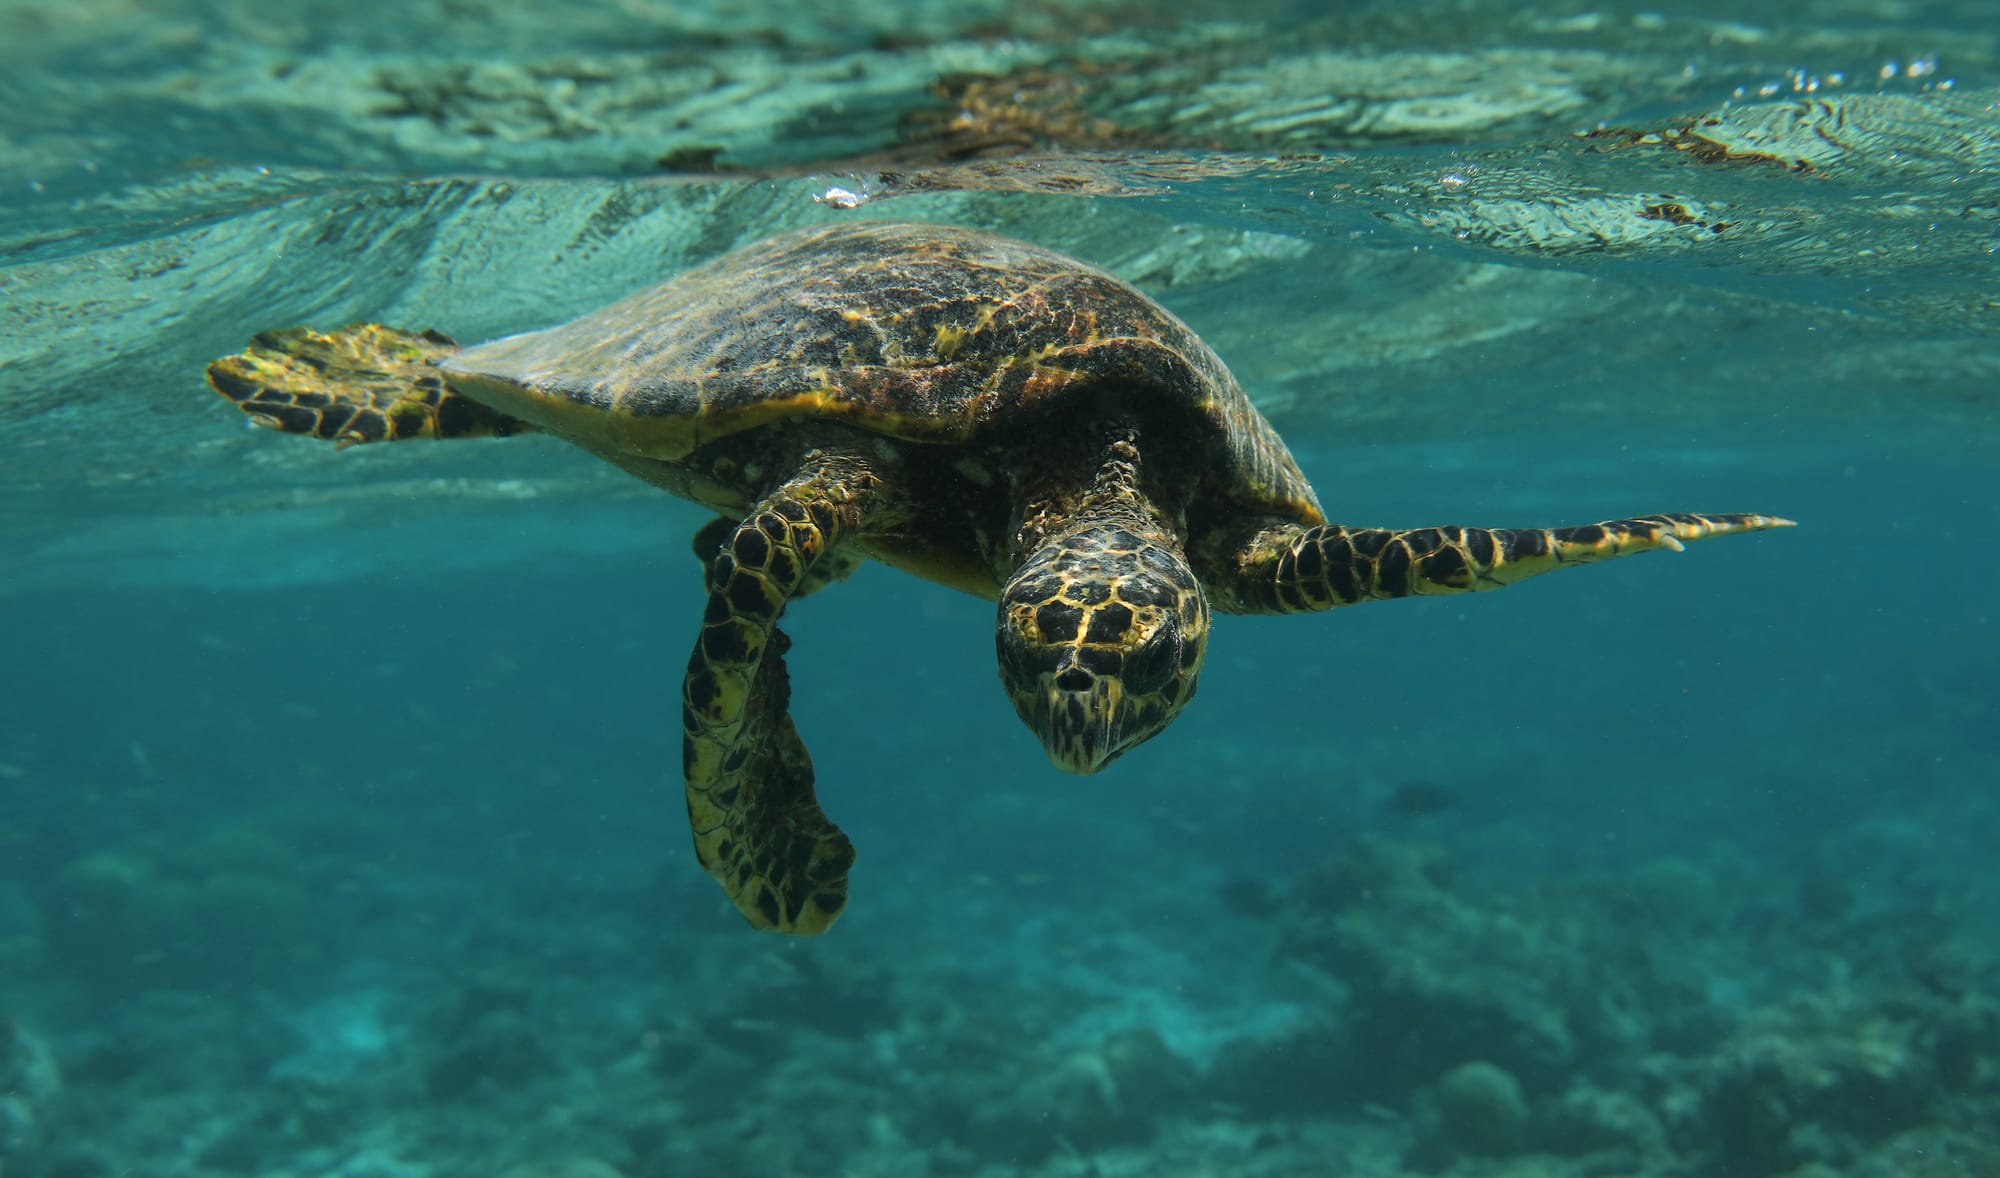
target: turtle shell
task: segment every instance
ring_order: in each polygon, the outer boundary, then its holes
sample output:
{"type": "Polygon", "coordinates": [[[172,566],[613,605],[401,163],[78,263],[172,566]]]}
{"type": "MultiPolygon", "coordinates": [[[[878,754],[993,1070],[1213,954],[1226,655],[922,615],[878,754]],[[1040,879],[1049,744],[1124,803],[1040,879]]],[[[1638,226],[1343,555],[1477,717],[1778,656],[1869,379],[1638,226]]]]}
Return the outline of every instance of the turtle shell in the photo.
{"type": "Polygon", "coordinates": [[[1317,500],[1291,455],[1215,354],[1181,321],[1134,288],[1107,273],[1046,249],[968,229],[920,223],[859,222],[782,234],[730,253],[568,324],[472,346],[443,363],[456,385],[476,398],[596,449],[676,462],[706,443],[748,429],[796,418],[831,419],[910,443],[962,444],[1001,437],[1027,411],[1112,384],[1158,400],[1160,411],[1193,414],[1209,438],[1209,486],[1244,504],[1310,523],[1323,522],[1317,500]]]}

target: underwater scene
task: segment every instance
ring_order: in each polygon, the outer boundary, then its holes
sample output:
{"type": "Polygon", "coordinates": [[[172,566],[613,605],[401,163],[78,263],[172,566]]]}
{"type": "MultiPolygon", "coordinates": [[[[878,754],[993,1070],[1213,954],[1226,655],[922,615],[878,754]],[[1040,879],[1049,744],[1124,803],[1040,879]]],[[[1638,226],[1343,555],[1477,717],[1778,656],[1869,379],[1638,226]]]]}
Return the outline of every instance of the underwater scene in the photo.
{"type": "Polygon", "coordinates": [[[2000,23],[1983,0],[1542,0],[1189,0],[570,0],[0,0],[0,1175],[4,1178],[943,1178],[2000,1178],[2000,304],[2000,23]]]}

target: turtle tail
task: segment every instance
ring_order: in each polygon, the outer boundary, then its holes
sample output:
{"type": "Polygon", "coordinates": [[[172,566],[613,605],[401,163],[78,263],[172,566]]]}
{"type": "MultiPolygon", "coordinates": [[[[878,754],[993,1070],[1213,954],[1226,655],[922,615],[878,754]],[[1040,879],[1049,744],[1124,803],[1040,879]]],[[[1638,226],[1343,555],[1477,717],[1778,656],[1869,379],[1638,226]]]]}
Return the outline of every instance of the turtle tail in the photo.
{"type": "Polygon", "coordinates": [[[420,438],[502,436],[531,431],[534,427],[455,392],[437,365],[459,350],[449,337],[433,331],[411,333],[374,324],[358,324],[323,334],[303,327],[258,334],[244,352],[214,361],[207,369],[208,384],[261,426],[337,442],[340,448],[359,443],[420,438]]]}

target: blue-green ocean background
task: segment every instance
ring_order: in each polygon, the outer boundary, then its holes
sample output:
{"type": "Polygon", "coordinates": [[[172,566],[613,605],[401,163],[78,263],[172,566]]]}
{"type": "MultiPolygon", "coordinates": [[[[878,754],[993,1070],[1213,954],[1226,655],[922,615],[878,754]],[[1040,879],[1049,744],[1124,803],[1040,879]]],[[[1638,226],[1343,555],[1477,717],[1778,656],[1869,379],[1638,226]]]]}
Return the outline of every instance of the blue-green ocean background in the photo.
{"type": "Polygon", "coordinates": [[[2000,312],[2000,46],[1983,5],[1232,6],[1161,17],[1142,8],[397,4],[9,3],[0,12],[0,1175],[85,1176],[1292,1175],[2000,1176],[2000,662],[1994,615],[2000,312]],[[1501,593],[1216,624],[1199,699],[1168,733],[1091,779],[1057,773],[1013,716],[993,668],[993,607],[873,566],[789,611],[794,714],[817,763],[820,799],[860,848],[848,914],[809,943],[751,932],[693,861],[679,789],[678,681],[702,606],[690,538],[706,517],[546,437],[331,451],[252,428],[202,386],[201,365],[266,327],[379,318],[474,339],[550,324],[780,228],[868,215],[970,223],[1058,247],[1131,278],[1207,337],[1289,440],[1333,518],[1356,525],[1550,526],[1659,511],[1770,512],[1800,526],[1553,577],[1501,593]],[[1733,155],[1663,143],[1706,113],[1733,155]],[[1578,132],[1629,128],[1617,152],[1578,132]]]}

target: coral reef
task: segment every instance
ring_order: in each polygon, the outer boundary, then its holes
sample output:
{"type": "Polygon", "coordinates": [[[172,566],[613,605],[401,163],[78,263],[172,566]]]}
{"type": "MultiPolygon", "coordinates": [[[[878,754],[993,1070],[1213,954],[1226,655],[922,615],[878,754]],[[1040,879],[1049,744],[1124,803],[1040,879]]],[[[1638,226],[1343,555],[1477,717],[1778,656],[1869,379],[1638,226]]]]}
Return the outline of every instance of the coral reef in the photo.
{"type": "MultiPolygon", "coordinates": [[[[4,1109],[15,1171],[95,1178],[128,1157],[183,1156],[190,1177],[279,1171],[348,1174],[492,1173],[510,1178],[651,1178],[680,1173],[1033,1176],[1217,1173],[1269,1178],[1328,1172],[1468,1178],[1960,1178],[2000,1159],[2000,1019],[1983,957],[1857,901],[1793,920],[1800,896],[1733,886],[1739,866],[1719,855],[1706,876],[1686,862],[1647,863],[1598,882],[1485,875],[1436,847],[1362,838],[1295,878],[1264,941],[1277,952],[1264,968],[1246,959],[1239,1021],[1157,1005],[1170,984],[1115,981],[1119,952],[1141,948],[1078,917],[1056,940],[1092,948],[1087,961],[1049,953],[996,973],[941,947],[748,945],[727,931],[686,935],[652,968],[625,953],[658,914],[595,891],[532,883],[505,919],[468,920],[450,954],[475,966],[414,965],[309,1007],[158,988],[41,1047],[12,1023],[15,1080],[4,1109]],[[60,1101],[51,1053],[64,1054],[60,1101]]],[[[1229,886],[1219,874],[1206,912],[1226,922],[1229,886]]]]}
{"type": "MultiPolygon", "coordinates": [[[[1338,1006],[1284,1047],[1318,1089],[1408,1112],[1414,1135],[1405,1164],[1434,1172],[1481,1160],[1542,1155],[1548,1173],[1694,1173],[1741,1178],[1887,1172],[1921,1140],[1975,1140],[2000,1117],[2000,1010],[1980,985],[1981,968],[1965,949],[1936,939],[1936,922],[1825,902],[1823,886],[1794,897],[1728,894],[1726,860],[1706,875],[1676,861],[1639,866],[1613,887],[1475,881],[1439,849],[1361,838],[1299,878],[1283,953],[1328,978],[1338,1006]],[[1808,904],[1811,920],[1785,922],[1786,904],[1808,904]],[[1820,985],[1771,986],[1773,978],[1819,976],[1820,985]],[[1872,951],[1860,970],[1832,949],[1872,951]]],[[[1989,1145],[1959,1148],[1960,1157],[1986,1156],[1989,1145]]]]}
{"type": "Polygon", "coordinates": [[[1456,880],[1453,859],[1439,848],[1364,837],[1329,858],[1294,882],[1284,953],[1334,978],[1345,990],[1347,1051],[1369,1061],[1364,1099],[1401,1106],[1416,1089],[1471,1061],[1486,1061],[1509,1074],[1532,1096],[1557,1092],[1584,1064],[1637,1048],[1648,1031],[1634,987],[1640,980],[1622,965],[1623,947],[1596,943],[1607,930],[1588,908],[1558,896],[1504,895],[1456,880]]]}
{"type": "Polygon", "coordinates": [[[1419,1097],[1421,1105],[1418,1153],[1446,1159],[1457,1152],[1479,1156],[1507,1156],[1521,1151],[1526,1143],[1530,1113],[1519,1082],[1504,1069],[1484,1061],[1474,1061],[1454,1067],[1419,1097]]]}
{"type": "Polygon", "coordinates": [[[287,984],[307,966],[317,941],[313,900],[297,851],[272,836],[246,826],[224,825],[183,838],[150,837],[84,854],[58,873],[43,903],[43,929],[48,955],[76,983],[103,997],[129,998],[158,987],[223,991],[287,984]]]}
{"type": "Polygon", "coordinates": [[[1980,1116],[1990,1116],[2000,1096],[2000,1008],[1987,998],[1968,993],[1944,994],[1915,983],[1889,983],[1858,989],[1844,986],[1799,994],[1757,1011],[1713,1051],[1685,1063],[1661,1096],[1676,1142],[1720,1172],[1752,1174],[1781,1173],[1814,1165],[1845,1169],[1903,1135],[1978,1125],[1980,1116]]]}

